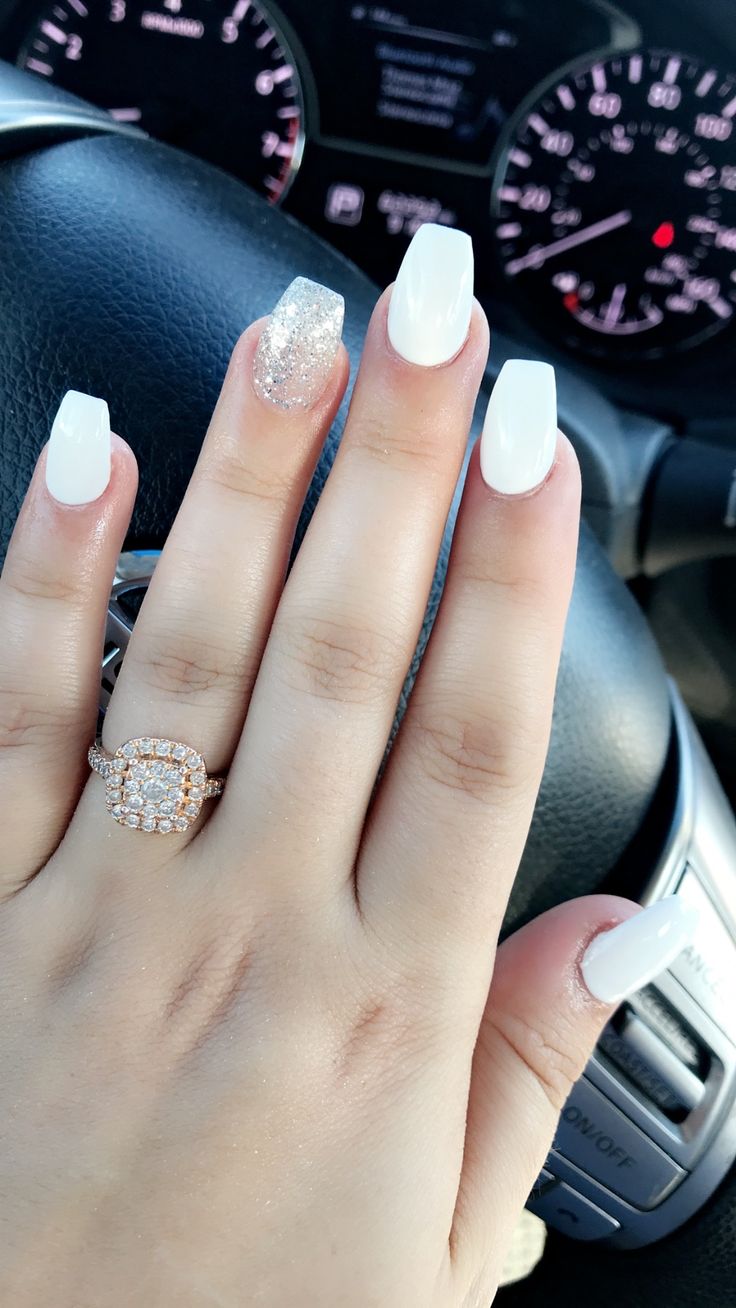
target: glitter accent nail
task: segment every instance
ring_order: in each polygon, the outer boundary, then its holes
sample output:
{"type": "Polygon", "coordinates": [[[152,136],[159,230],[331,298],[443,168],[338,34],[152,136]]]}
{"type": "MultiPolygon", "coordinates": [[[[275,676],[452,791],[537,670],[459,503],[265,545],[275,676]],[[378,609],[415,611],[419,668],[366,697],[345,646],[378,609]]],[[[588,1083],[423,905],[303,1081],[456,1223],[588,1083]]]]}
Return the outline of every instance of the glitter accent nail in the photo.
{"type": "Polygon", "coordinates": [[[260,395],[283,409],[308,408],[324,389],[340,344],[344,315],[344,298],[327,287],[303,277],[297,277],[289,285],[277,303],[262,333],[254,360],[254,385],[260,395]]]}

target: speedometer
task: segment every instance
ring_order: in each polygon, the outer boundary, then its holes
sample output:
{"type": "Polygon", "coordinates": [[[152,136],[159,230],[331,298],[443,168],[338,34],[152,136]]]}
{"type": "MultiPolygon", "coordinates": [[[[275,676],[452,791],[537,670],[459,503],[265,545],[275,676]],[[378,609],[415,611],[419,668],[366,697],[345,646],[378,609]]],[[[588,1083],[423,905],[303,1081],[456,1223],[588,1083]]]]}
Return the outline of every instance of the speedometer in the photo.
{"type": "Polygon", "coordinates": [[[157,137],[220,165],[262,190],[275,202],[283,196],[299,163],[302,141],[302,95],[295,61],[273,16],[261,4],[243,0],[58,0],[42,6],[25,40],[18,62],[24,69],[49,79],[112,113],[119,120],[135,123],[157,137]]]}
{"type": "Polygon", "coordinates": [[[559,80],[526,109],[507,140],[494,185],[494,220],[502,267],[547,331],[599,354],[652,356],[675,347],[688,346],[730,324],[736,317],[736,77],[672,52],[636,52],[597,62],[559,80]]]}

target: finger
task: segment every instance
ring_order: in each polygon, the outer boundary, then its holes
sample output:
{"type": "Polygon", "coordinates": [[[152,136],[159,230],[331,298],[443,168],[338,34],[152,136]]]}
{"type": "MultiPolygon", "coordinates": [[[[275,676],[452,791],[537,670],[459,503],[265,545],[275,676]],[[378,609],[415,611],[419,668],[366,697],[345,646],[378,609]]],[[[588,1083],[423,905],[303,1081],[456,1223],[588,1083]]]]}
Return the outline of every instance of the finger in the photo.
{"type": "MultiPolygon", "coordinates": [[[[212,774],[226,769],[238,739],[263,646],[283,581],[296,524],[313,468],[346,386],[347,357],[340,343],[343,309],[342,296],[300,277],[287,290],[268,321],[251,326],[236,346],[202,451],[143,604],[105,721],[104,744],[112,751],[134,737],[161,737],[197,748],[212,774]]],[[[122,795],[119,821],[165,831],[188,821],[188,810],[171,814],[172,797],[163,795],[164,809],[143,808],[141,795],[122,795]]],[[[96,779],[84,801],[108,825],[96,779]]],[[[155,841],[157,855],[171,853],[155,841]]],[[[128,842],[130,831],[116,833],[128,842]]]]}
{"type": "Polygon", "coordinates": [[[0,895],[11,893],[45,862],[62,837],[87,772],[86,751],[95,730],[107,602],[136,491],[137,472],[133,453],[119,438],[111,435],[106,402],[75,392],[67,392],[57,414],[48,446],[40,457],[9,546],[0,584],[0,791],[3,854],[0,875],[0,895]]]}
{"type": "Polygon", "coordinates": [[[447,513],[462,461],[488,343],[486,319],[472,301],[472,247],[463,232],[422,228],[411,246],[393,291],[383,296],[372,319],[340,451],[279,605],[219,822],[233,824],[255,842],[295,840],[285,884],[271,882],[269,894],[291,893],[310,884],[334,888],[326,863],[343,882],[363,826],[365,810],[385,746],[398,697],[419,633],[447,513]],[[447,319],[444,338],[422,336],[438,300],[447,319]],[[411,332],[405,318],[407,296],[417,319],[411,332]],[[318,843],[317,855],[304,867],[303,850],[318,843]]]}
{"type": "Polygon", "coordinates": [[[619,1002],[665,970],[693,937],[698,916],[674,895],[640,911],[631,902],[610,896],[594,896],[560,905],[527,925],[501,944],[474,1054],[467,1121],[465,1156],[457,1200],[452,1241],[459,1275],[477,1276],[478,1266],[485,1266],[495,1289],[499,1257],[549,1151],[562,1107],[590,1057],[601,1030],[619,1002]]]}
{"type": "Polygon", "coordinates": [[[496,385],[480,448],[473,453],[455,532],[444,594],[435,626],[366,831],[357,869],[357,891],[363,913],[393,946],[419,945],[443,975],[456,975],[459,949],[473,1002],[481,1003],[488,985],[489,941],[495,941],[528,831],[547,750],[558,661],[574,571],[580,500],[579,474],[574,452],[564,437],[557,437],[553,371],[547,364],[506,364],[496,385]],[[487,443],[510,438],[506,423],[500,432],[493,413],[497,405],[509,405],[520,422],[516,444],[529,446],[529,456],[512,481],[513,470],[488,469],[487,443]],[[480,471],[485,458],[486,476],[524,493],[500,493],[487,484],[480,471]]]}

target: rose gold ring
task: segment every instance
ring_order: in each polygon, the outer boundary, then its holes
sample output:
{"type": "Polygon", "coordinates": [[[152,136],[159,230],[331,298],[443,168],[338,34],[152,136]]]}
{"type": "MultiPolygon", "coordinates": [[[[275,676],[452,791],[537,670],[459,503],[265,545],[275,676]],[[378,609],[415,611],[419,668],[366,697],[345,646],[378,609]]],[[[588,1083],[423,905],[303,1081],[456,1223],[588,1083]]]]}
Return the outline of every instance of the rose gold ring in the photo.
{"type": "Polygon", "coordinates": [[[196,821],[205,799],[219,797],[224,789],[225,779],[208,776],[202,755],[186,744],[161,738],[137,738],[125,742],[112,754],[95,741],[88,751],[89,764],[106,782],[106,809],[123,826],[148,832],[167,833],[185,831],[196,821]]]}

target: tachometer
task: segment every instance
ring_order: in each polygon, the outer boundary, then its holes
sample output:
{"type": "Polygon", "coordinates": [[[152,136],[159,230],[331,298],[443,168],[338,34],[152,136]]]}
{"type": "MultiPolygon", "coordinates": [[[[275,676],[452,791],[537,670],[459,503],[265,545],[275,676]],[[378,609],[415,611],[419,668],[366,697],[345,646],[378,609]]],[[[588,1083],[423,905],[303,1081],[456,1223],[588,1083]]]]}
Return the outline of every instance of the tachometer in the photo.
{"type": "Polygon", "coordinates": [[[43,6],[27,36],[18,61],[21,66],[110,111],[117,119],[137,123],[153,135],[224,167],[265,192],[273,202],[282,197],[299,162],[302,142],[302,95],[294,58],[267,8],[250,0],[129,0],[58,0],[43,6]]]}
{"type": "Polygon", "coordinates": [[[594,352],[621,355],[654,355],[674,347],[690,345],[736,319],[736,77],[672,52],[636,52],[596,63],[562,78],[525,111],[506,143],[494,185],[495,228],[503,270],[532,305],[541,326],[594,352]]]}

